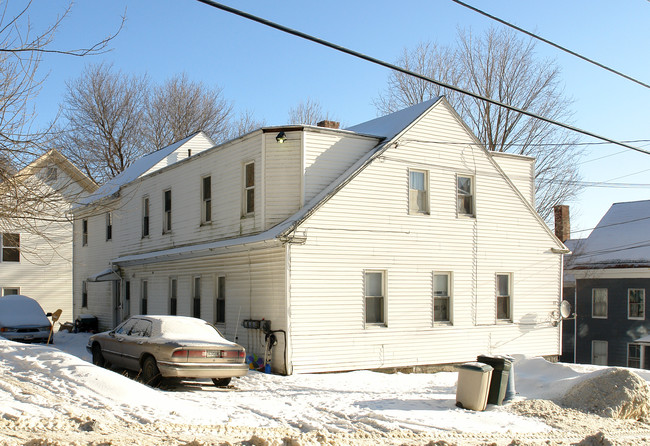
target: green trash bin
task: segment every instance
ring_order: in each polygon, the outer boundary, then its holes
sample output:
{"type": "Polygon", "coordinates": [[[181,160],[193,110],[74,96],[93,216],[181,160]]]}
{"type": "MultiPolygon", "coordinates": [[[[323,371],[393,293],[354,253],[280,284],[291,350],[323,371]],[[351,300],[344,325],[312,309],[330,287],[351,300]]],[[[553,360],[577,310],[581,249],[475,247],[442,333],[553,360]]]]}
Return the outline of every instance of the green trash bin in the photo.
{"type": "Polygon", "coordinates": [[[502,405],[504,400],[507,388],[509,374],[512,366],[512,362],[504,356],[498,355],[479,355],[476,361],[487,364],[493,367],[493,371],[491,379],[488,397],[488,404],[502,405]]]}

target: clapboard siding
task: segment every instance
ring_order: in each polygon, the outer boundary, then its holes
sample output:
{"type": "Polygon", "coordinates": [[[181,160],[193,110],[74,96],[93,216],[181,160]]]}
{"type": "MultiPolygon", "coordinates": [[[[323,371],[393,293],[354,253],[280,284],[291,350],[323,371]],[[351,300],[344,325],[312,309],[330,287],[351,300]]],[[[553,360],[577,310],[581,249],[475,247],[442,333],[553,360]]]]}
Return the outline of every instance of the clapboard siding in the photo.
{"type": "Polygon", "coordinates": [[[307,234],[307,243],[291,248],[291,310],[294,371],[300,372],[400,366],[472,360],[479,353],[500,353],[559,354],[559,331],[549,323],[549,316],[559,302],[560,256],[549,252],[557,243],[495,166],[487,153],[477,147],[465,130],[444,106],[438,106],[401,138],[405,141],[388,150],[317,211],[300,229],[307,234]],[[369,269],[385,270],[387,280],[386,327],[364,326],[363,272],[369,269]],[[435,325],[432,319],[432,276],[434,271],[451,272],[453,279],[452,325],[435,325]],[[408,215],[408,168],[429,169],[430,215],[408,215]],[[470,174],[475,178],[476,218],[466,218],[456,216],[456,173],[470,174]],[[512,273],[513,324],[496,323],[496,273],[512,273]],[[433,141],[468,142],[467,146],[455,144],[429,144],[433,141]]]}
{"type": "Polygon", "coordinates": [[[301,205],[301,184],[302,132],[287,132],[288,138],[283,144],[276,143],[275,134],[265,134],[265,142],[264,146],[265,158],[264,172],[265,184],[264,192],[265,220],[265,229],[283,221],[289,216],[298,211],[301,205]]]}

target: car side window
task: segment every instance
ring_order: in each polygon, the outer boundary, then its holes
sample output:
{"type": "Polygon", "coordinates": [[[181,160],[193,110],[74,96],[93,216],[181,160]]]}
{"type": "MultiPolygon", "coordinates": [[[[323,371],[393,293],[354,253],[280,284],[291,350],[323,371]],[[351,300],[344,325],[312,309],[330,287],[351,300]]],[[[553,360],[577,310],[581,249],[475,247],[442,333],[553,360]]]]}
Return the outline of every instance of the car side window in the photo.
{"type": "Polygon", "coordinates": [[[152,325],[151,321],[143,320],[138,320],[135,325],[131,330],[129,334],[132,336],[143,337],[148,337],[151,335],[152,325]]]}
{"type": "Polygon", "coordinates": [[[128,320],[119,325],[115,330],[116,335],[117,334],[122,334],[126,335],[130,332],[136,321],[135,319],[128,319],[128,320]]]}

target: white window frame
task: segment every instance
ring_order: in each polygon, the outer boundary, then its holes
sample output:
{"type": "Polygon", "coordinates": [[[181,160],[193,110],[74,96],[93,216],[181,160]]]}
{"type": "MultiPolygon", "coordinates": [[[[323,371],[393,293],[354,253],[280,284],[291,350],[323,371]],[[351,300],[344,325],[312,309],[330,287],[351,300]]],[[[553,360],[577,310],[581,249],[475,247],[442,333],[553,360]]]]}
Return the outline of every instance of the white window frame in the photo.
{"type": "Polygon", "coordinates": [[[142,238],[148,238],[151,233],[150,223],[151,225],[150,212],[150,199],[148,195],[144,195],[142,199],[142,238]]]}
{"type": "Polygon", "coordinates": [[[429,182],[429,171],[418,169],[408,169],[408,182],[409,186],[408,191],[408,204],[409,214],[414,215],[430,215],[429,182]],[[423,190],[419,189],[413,188],[412,177],[410,176],[414,173],[421,174],[423,175],[423,190]],[[421,209],[418,205],[418,199],[420,192],[423,192],[424,198],[424,209],[421,209]]]}
{"type": "Polygon", "coordinates": [[[433,280],[432,289],[433,296],[432,303],[432,319],[434,325],[452,325],[452,307],[453,285],[453,276],[452,272],[446,271],[434,271],[432,279],[433,280]],[[447,320],[439,319],[441,320],[436,319],[435,314],[436,299],[444,299],[447,299],[447,320]],[[436,295],[436,276],[445,276],[447,280],[447,295],[436,295]]]}
{"type": "Polygon", "coordinates": [[[21,255],[21,240],[20,233],[14,233],[4,232],[0,234],[0,263],[20,263],[21,255]],[[5,249],[10,250],[17,250],[17,260],[5,260],[5,249]],[[15,236],[16,238],[17,244],[5,244],[5,236],[15,236]]]}
{"type": "Polygon", "coordinates": [[[475,217],[476,213],[476,198],[475,200],[476,192],[475,177],[471,175],[457,174],[456,177],[456,210],[457,216],[468,217],[475,217]],[[459,182],[461,178],[466,178],[470,180],[470,194],[461,193],[459,182]],[[461,197],[469,197],[470,203],[471,208],[469,213],[461,212],[461,208],[460,203],[461,197]]]}
{"type": "Polygon", "coordinates": [[[200,187],[201,205],[201,224],[212,224],[212,186],[211,175],[206,175],[201,177],[200,187]],[[206,198],[206,194],[205,181],[207,180],[210,182],[207,196],[206,198]]]}
{"type": "Polygon", "coordinates": [[[192,291],[191,312],[191,316],[197,318],[201,318],[201,303],[202,283],[200,275],[196,275],[192,277],[192,291]],[[198,286],[196,285],[198,280],[198,286]]]}
{"type": "Polygon", "coordinates": [[[500,323],[513,322],[513,273],[499,272],[495,274],[495,304],[496,302],[495,315],[496,321],[500,323]],[[508,297],[508,314],[506,318],[499,318],[499,299],[504,297],[508,297]],[[507,277],[508,281],[508,291],[507,295],[500,294],[499,285],[499,276],[503,276],[507,277]]]}
{"type": "Polygon", "coordinates": [[[20,294],[20,287],[3,287],[2,290],[2,296],[4,296],[20,294]],[[13,293],[7,294],[8,289],[9,290],[14,290],[17,292],[13,293]]]}
{"type": "Polygon", "coordinates": [[[627,294],[628,320],[645,320],[645,288],[629,288],[627,294]],[[630,293],[633,291],[641,291],[641,300],[640,307],[641,305],[642,316],[631,316],[631,312],[630,309],[631,305],[630,298],[630,293]]]}
{"type": "Polygon", "coordinates": [[[592,307],[591,314],[592,318],[597,319],[608,319],[608,288],[592,288],[592,307]],[[605,302],[605,315],[596,315],[595,309],[596,307],[596,292],[604,290],[605,294],[604,296],[605,302]]]}
{"type": "Polygon", "coordinates": [[[373,326],[387,326],[387,271],[379,269],[369,269],[363,271],[363,280],[364,300],[363,304],[364,314],[364,324],[366,327],[373,326]],[[368,274],[381,274],[381,296],[372,296],[368,295],[368,274]],[[368,299],[381,299],[380,307],[382,313],[379,321],[368,321],[368,299]]]}
{"type": "Polygon", "coordinates": [[[226,289],[227,283],[226,277],[224,274],[216,275],[215,286],[215,309],[214,318],[215,324],[226,324],[226,303],[227,293],[226,289]],[[223,316],[221,321],[217,319],[219,319],[219,305],[220,301],[223,301],[223,316]],[[222,291],[221,282],[223,279],[223,289],[222,291]]]}
{"type": "Polygon", "coordinates": [[[173,197],[171,188],[163,190],[163,198],[162,202],[163,212],[162,233],[165,234],[172,232],[172,220],[173,204],[172,206],[173,197]],[[169,193],[169,208],[167,208],[167,201],[166,197],[169,193]]]}
{"type": "Polygon", "coordinates": [[[168,292],[169,296],[168,305],[168,311],[170,315],[178,315],[178,278],[174,276],[173,277],[169,277],[168,286],[169,287],[168,292]],[[174,312],[171,311],[173,307],[172,303],[173,301],[175,305],[174,312]]]}
{"type": "Polygon", "coordinates": [[[627,367],[635,368],[639,368],[639,369],[643,368],[643,363],[642,365],[643,357],[643,345],[635,343],[627,343],[627,367]],[[630,355],[630,347],[637,347],[639,354],[638,358],[633,359],[630,355]],[[634,361],[636,365],[631,364],[631,361],[634,361]],[[638,365],[637,363],[638,360],[638,365]]]}
{"type": "Polygon", "coordinates": [[[111,213],[110,211],[106,213],[106,241],[108,241],[112,240],[113,226],[113,218],[112,211],[111,213]]]}
{"type": "Polygon", "coordinates": [[[243,164],[243,185],[242,214],[244,217],[253,216],[255,213],[255,161],[250,161],[243,164]],[[248,185],[247,181],[248,177],[248,166],[251,166],[252,164],[253,172],[252,185],[248,185]],[[249,210],[249,196],[252,196],[252,209],[249,210]]]}
{"type": "Polygon", "coordinates": [[[608,365],[608,341],[600,340],[592,340],[591,351],[591,363],[594,365],[608,365]],[[604,359],[605,357],[604,364],[600,362],[603,361],[596,361],[596,345],[604,346],[605,348],[604,359]]]}

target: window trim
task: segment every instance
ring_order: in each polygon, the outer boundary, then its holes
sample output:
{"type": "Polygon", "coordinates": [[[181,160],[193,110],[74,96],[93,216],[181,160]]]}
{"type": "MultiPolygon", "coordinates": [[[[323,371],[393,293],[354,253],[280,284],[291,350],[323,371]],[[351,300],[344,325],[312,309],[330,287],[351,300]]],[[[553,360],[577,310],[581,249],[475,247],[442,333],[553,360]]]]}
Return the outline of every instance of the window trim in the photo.
{"type": "Polygon", "coordinates": [[[497,272],[495,275],[495,319],[497,323],[513,323],[513,273],[497,272]],[[499,297],[508,297],[508,313],[507,318],[499,318],[499,297]],[[508,295],[499,295],[499,276],[504,276],[508,278],[508,295]]]}
{"type": "Polygon", "coordinates": [[[450,271],[437,271],[438,270],[432,272],[432,323],[434,326],[449,325],[453,325],[453,273],[450,271]],[[436,320],[435,315],[435,305],[436,297],[441,298],[447,298],[447,320],[436,320]],[[436,296],[436,276],[447,276],[447,296],[436,296]]]}
{"type": "Polygon", "coordinates": [[[592,340],[591,343],[591,364],[594,365],[608,365],[609,357],[609,350],[608,341],[602,340],[592,340]],[[594,347],[596,343],[600,343],[605,346],[605,364],[596,364],[594,361],[594,347]]]}
{"type": "Polygon", "coordinates": [[[168,314],[173,315],[178,315],[178,279],[175,275],[169,278],[168,285],[168,314]]]}
{"type": "Polygon", "coordinates": [[[162,226],[162,233],[165,234],[171,233],[173,228],[172,221],[172,214],[173,210],[172,201],[173,200],[171,187],[167,189],[163,190],[163,204],[162,208],[163,212],[162,219],[163,217],[162,226]],[[167,207],[167,194],[169,194],[169,207],[167,207]]]}
{"type": "Polygon", "coordinates": [[[363,294],[364,298],[363,303],[363,311],[364,309],[363,318],[365,328],[372,327],[387,327],[387,302],[388,298],[387,293],[387,270],[383,269],[365,269],[363,272],[363,294]],[[382,296],[367,296],[367,274],[380,273],[381,275],[382,296]],[[374,299],[377,298],[381,299],[382,320],[378,322],[368,322],[368,298],[374,299]]]}
{"type": "Polygon", "coordinates": [[[643,345],[641,344],[632,342],[627,344],[627,359],[626,361],[627,367],[633,368],[637,368],[641,369],[642,367],[643,351],[642,353],[643,345]],[[639,351],[638,362],[638,366],[630,365],[630,347],[633,346],[638,347],[639,351]]]}
{"type": "Polygon", "coordinates": [[[595,319],[607,319],[608,317],[608,289],[606,288],[592,288],[592,302],[591,317],[595,319]],[[595,315],[595,297],[596,299],[595,292],[598,290],[604,290],[605,292],[605,315],[603,316],[599,315],[595,315]]]}
{"type": "Polygon", "coordinates": [[[149,238],[151,233],[150,228],[150,198],[148,194],[142,197],[142,218],[141,222],[142,224],[142,228],[141,238],[149,238]]]}
{"type": "Polygon", "coordinates": [[[255,179],[255,161],[249,161],[244,163],[243,168],[243,182],[242,215],[244,217],[249,217],[254,216],[255,212],[255,186],[256,188],[255,179]],[[252,184],[251,186],[247,186],[248,172],[248,166],[253,165],[252,184]],[[249,211],[249,193],[252,193],[252,210],[249,211]]]}
{"type": "Polygon", "coordinates": [[[456,180],[456,213],[457,217],[464,218],[474,218],[476,215],[476,187],[475,178],[473,175],[469,175],[457,173],[455,178],[456,180]],[[470,181],[470,194],[464,194],[463,196],[470,196],[470,207],[471,205],[470,213],[461,212],[460,209],[459,201],[461,194],[460,195],[459,180],[461,178],[468,178],[470,181]]]}
{"type": "Polygon", "coordinates": [[[646,309],[645,288],[628,288],[627,297],[627,306],[628,320],[645,320],[646,309]],[[642,291],[642,298],[641,307],[643,315],[641,317],[637,316],[630,316],[630,304],[631,306],[630,297],[630,291],[642,291]]]}
{"type": "Polygon", "coordinates": [[[429,189],[430,191],[429,178],[429,171],[422,169],[418,169],[408,168],[408,211],[409,215],[430,215],[430,196],[429,189]],[[412,188],[411,175],[413,173],[419,173],[423,174],[424,192],[425,197],[424,204],[424,210],[416,209],[412,207],[412,198],[411,200],[412,191],[419,191],[419,189],[412,188]]]}
{"type": "Polygon", "coordinates": [[[1,232],[0,235],[0,263],[21,263],[21,240],[20,233],[1,232]],[[4,258],[13,256],[5,256],[5,249],[11,252],[15,251],[15,260],[8,260],[4,258]],[[5,244],[5,237],[10,238],[15,236],[15,244],[5,244]]]}
{"type": "Polygon", "coordinates": [[[20,287],[6,286],[8,287],[2,287],[1,292],[2,292],[2,296],[17,295],[21,294],[20,289],[20,287]],[[5,292],[8,290],[16,290],[16,293],[12,293],[8,294],[5,292]]]}
{"type": "Polygon", "coordinates": [[[200,184],[201,211],[201,225],[208,225],[212,223],[212,187],[211,174],[209,175],[205,175],[201,177],[200,184]],[[207,179],[209,182],[209,195],[206,199],[205,194],[206,190],[205,183],[207,179]]]}

